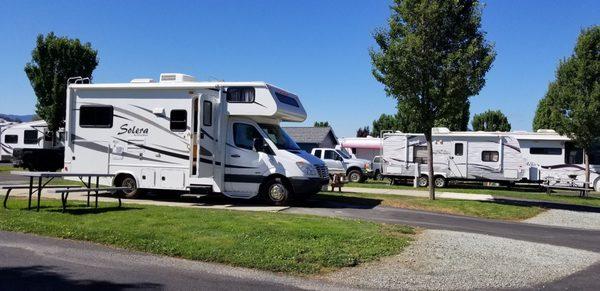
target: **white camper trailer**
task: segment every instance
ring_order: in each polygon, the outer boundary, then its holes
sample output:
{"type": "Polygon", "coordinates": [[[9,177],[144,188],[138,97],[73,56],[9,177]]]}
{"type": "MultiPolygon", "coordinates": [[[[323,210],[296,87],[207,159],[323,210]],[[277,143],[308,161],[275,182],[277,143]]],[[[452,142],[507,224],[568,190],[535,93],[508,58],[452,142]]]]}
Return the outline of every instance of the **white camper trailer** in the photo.
{"type": "Polygon", "coordinates": [[[281,121],[301,122],[306,119],[306,112],[297,96],[264,82],[198,82],[191,76],[180,74],[161,74],[159,83],[149,79],[134,79],[131,83],[109,84],[84,84],[81,79],[68,86],[64,172],[79,172],[110,173],[117,176],[104,184],[133,187],[124,194],[131,197],[139,195],[144,189],[165,189],[217,193],[236,198],[251,198],[261,194],[275,204],[282,204],[292,197],[302,197],[316,193],[328,182],[327,169],[322,161],[301,150],[279,125],[281,121]]]}
{"type": "Polygon", "coordinates": [[[41,120],[32,122],[20,123],[15,123],[1,130],[0,138],[1,142],[0,147],[0,154],[4,160],[11,160],[15,166],[26,168],[32,170],[56,170],[62,168],[63,154],[62,143],[59,139],[57,134],[49,131],[46,121],[41,120]]]}
{"type": "MultiPolygon", "coordinates": [[[[574,147],[569,138],[562,136],[551,130],[542,130],[535,132],[452,132],[445,128],[433,128],[433,148],[434,180],[436,187],[444,187],[448,180],[469,180],[507,182],[511,183],[520,181],[537,182],[548,180],[576,180],[581,182],[585,181],[582,151],[574,147]]],[[[424,134],[396,133],[385,133],[382,138],[383,175],[392,179],[418,177],[419,186],[426,186],[428,182],[427,155],[427,148],[424,134]]],[[[600,190],[599,165],[591,164],[590,183],[596,190],[600,190]]],[[[591,163],[597,163],[594,153],[592,153],[591,163]]]]}
{"type": "Polygon", "coordinates": [[[11,161],[10,160],[12,156],[12,151],[11,147],[5,145],[4,136],[3,134],[5,130],[9,127],[13,125],[13,122],[8,122],[2,119],[0,119],[0,162],[9,161],[11,161]]]}

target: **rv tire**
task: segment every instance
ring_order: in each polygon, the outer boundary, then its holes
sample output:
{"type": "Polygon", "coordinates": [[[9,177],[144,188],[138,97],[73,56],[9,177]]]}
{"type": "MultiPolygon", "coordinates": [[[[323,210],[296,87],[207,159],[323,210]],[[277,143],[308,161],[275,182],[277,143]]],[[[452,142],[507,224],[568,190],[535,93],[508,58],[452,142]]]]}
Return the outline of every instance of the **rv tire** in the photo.
{"type": "Polygon", "coordinates": [[[446,187],[447,183],[446,179],[442,176],[435,176],[434,179],[434,184],[436,188],[442,188],[446,187]]]}
{"type": "Polygon", "coordinates": [[[127,175],[122,177],[115,183],[118,187],[128,187],[132,189],[130,190],[124,190],[120,191],[120,193],[123,197],[128,198],[139,198],[142,194],[142,190],[138,188],[137,189],[137,184],[135,179],[133,176],[127,175]]]}
{"type": "Polygon", "coordinates": [[[281,178],[274,178],[269,180],[264,184],[263,191],[263,196],[270,204],[278,206],[285,205],[290,198],[290,190],[288,186],[284,182],[281,178]]]}
{"type": "Polygon", "coordinates": [[[424,175],[421,175],[417,180],[417,185],[420,187],[427,187],[429,183],[429,181],[428,176],[424,175]]]}

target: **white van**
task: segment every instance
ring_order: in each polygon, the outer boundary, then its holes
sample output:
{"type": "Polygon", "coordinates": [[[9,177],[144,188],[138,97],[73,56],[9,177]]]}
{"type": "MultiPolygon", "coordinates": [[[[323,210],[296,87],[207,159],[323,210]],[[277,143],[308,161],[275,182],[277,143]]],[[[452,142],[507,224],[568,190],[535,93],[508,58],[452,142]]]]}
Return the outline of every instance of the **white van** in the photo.
{"type": "Polygon", "coordinates": [[[221,193],[229,197],[249,199],[260,195],[276,205],[284,204],[292,198],[303,198],[316,193],[328,182],[328,170],[322,161],[301,150],[279,125],[283,121],[300,122],[306,120],[306,112],[297,96],[264,82],[199,82],[189,75],[171,73],[161,74],[159,83],[149,79],[134,79],[130,83],[108,84],[87,84],[84,79],[76,79],[67,88],[66,134],[64,172],[112,173],[116,177],[103,183],[133,188],[125,193],[129,197],[136,197],[145,189],[162,189],[214,193],[221,193]]]}

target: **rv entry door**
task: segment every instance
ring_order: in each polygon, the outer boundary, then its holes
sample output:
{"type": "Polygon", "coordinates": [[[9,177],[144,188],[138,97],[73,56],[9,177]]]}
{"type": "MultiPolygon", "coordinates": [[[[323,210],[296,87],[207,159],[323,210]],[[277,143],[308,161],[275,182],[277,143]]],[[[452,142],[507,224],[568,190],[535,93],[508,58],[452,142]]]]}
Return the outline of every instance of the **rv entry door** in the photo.
{"type": "Polygon", "coordinates": [[[449,168],[450,172],[449,177],[458,178],[467,178],[467,142],[463,141],[454,141],[452,147],[451,152],[449,156],[449,168]]]}
{"type": "Polygon", "coordinates": [[[215,161],[216,133],[215,111],[218,97],[209,93],[204,93],[196,100],[199,102],[194,102],[194,110],[196,115],[194,128],[196,139],[195,156],[197,156],[196,163],[196,175],[199,179],[196,181],[201,184],[209,185],[213,184],[214,180],[215,161]]]}

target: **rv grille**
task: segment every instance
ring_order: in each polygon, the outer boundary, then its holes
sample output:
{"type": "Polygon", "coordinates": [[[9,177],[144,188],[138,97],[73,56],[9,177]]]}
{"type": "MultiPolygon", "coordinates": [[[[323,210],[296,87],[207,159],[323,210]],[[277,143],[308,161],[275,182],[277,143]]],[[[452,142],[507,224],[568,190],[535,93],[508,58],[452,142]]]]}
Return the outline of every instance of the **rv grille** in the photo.
{"type": "Polygon", "coordinates": [[[323,178],[329,178],[328,173],[328,168],[326,166],[322,165],[318,165],[316,166],[315,166],[320,177],[323,178]]]}

